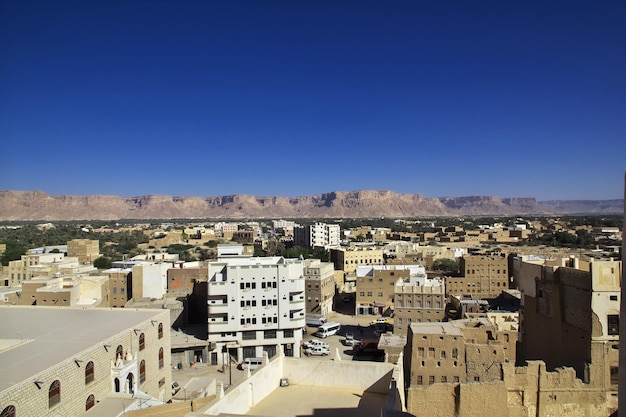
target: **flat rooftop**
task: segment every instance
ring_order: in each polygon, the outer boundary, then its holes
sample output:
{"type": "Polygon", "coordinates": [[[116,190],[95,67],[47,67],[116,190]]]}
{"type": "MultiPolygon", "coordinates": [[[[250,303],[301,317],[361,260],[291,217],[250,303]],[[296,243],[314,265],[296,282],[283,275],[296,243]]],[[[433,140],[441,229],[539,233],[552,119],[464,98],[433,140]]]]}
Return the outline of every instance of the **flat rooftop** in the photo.
{"type": "Polygon", "coordinates": [[[463,336],[462,330],[453,325],[452,322],[434,322],[430,323],[412,323],[410,326],[414,334],[444,334],[458,336],[463,336]]]}
{"type": "Polygon", "coordinates": [[[125,330],[138,325],[162,313],[163,310],[90,309],[63,307],[26,306],[0,306],[0,392],[35,376],[40,372],[66,360],[70,360],[85,350],[90,348],[125,330]]]}
{"type": "Polygon", "coordinates": [[[297,417],[313,416],[334,417],[379,417],[387,399],[387,395],[339,388],[299,385],[292,385],[276,388],[271,394],[249,410],[245,415],[250,416],[297,417]]]}

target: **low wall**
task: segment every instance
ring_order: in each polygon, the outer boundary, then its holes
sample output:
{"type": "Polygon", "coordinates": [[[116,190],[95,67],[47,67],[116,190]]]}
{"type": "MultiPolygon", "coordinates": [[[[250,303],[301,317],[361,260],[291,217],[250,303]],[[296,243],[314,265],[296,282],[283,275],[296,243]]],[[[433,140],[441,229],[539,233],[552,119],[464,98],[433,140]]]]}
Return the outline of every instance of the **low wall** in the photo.
{"type": "Polygon", "coordinates": [[[305,360],[298,358],[279,356],[273,359],[252,373],[250,377],[228,390],[221,399],[218,399],[198,413],[187,414],[187,417],[207,415],[232,414],[246,414],[251,407],[257,404],[279,387],[282,378],[287,378],[290,385],[298,385],[328,387],[353,390],[359,392],[367,392],[387,394],[390,386],[394,368],[393,364],[381,363],[323,360],[305,360]]]}
{"type": "Polygon", "coordinates": [[[379,393],[385,394],[388,392],[394,367],[394,364],[357,361],[311,360],[310,361],[294,358],[284,358],[285,362],[283,378],[288,378],[290,384],[312,386],[332,387],[344,389],[352,389],[357,391],[379,393]]]}

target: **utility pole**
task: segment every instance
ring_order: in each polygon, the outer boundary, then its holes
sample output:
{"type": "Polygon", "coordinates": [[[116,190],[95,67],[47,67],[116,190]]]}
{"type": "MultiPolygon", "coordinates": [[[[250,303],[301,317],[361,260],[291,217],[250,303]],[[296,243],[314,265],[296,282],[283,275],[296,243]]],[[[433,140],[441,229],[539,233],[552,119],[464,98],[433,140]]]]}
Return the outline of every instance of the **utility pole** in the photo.
{"type": "Polygon", "coordinates": [[[230,352],[228,352],[229,371],[229,387],[232,386],[232,366],[230,352]]]}

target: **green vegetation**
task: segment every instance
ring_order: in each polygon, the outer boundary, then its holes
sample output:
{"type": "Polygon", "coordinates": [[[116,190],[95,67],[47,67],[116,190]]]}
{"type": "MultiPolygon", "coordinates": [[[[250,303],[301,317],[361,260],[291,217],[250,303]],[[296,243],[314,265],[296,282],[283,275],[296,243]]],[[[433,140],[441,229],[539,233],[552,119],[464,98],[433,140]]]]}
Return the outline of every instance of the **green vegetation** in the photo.
{"type": "Polygon", "coordinates": [[[433,262],[433,270],[446,272],[449,273],[459,273],[459,264],[456,260],[447,258],[442,259],[438,259],[433,262]]]}
{"type": "Polygon", "coordinates": [[[10,261],[17,260],[21,259],[21,256],[25,254],[27,250],[25,246],[12,240],[8,241],[3,241],[6,245],[6,249],[0,258],[0,263],[4,266],[8,266],[10,261]]]}
{"type": "Polygon", "coordinates": [[[107,257],[102,256],[93,261],[94,266],[99,269],[108,269],[112,267],[112,261],[111,259],[107,257]]]}
{"type": "Polygon", "coordinates": [[[191,261],[196,258],[191,254],[190,250],[195,247],[193,245],[185,244],[172,244],[167,247],[167,253],[174,254],[179,254],[179,260],[184,261],[191,261]]]}

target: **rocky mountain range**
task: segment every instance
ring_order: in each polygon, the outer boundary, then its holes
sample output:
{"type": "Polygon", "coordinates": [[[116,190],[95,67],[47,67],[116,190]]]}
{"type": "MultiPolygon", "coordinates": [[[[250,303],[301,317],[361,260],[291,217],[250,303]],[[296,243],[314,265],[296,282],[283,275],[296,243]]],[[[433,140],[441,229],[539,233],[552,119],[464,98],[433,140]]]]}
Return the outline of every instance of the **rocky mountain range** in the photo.
{"type": "Polygon", "coordinates": [[[66,195],[51,196],[41,191],[0,191],[0,221],[23,220],[44,220],[48,221],[71,220],[167,219],[185,218],[220,219],[269,218],[371,218],[380,217],[399,218],[432,216],[533,215],[600,214],[624,214],[624,200],[570,200],[538,201],[534,198],[503,198],[492,196],[445,197],[425,197],[419,194],[401,194],[390,191],[365,190],[345,192],[335,191],[319,195],[290,197],[276,196],[262,197],[247,195],[233,195],[212,197],[149,195],[130,197],[107,195],[90,195],[86,196],[66,195]]]}

